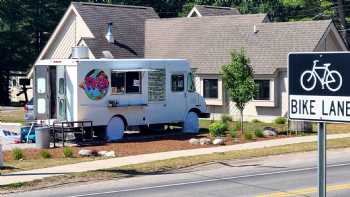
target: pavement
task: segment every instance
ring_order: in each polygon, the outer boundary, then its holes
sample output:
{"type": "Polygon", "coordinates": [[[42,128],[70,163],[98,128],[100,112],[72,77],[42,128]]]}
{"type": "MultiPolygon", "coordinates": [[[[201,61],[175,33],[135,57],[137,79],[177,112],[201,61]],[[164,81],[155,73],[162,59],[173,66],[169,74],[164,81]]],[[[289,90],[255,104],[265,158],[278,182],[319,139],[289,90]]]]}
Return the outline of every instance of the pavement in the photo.
{"type": "MultiPolygon", "coordinates": [[[[10,194],[7,196],[26,197],[100,197],[110,197],[114,196],[123,197],[136,197],[140,196],[145,197],[177,197],[181,196],[186,197],[232,197],[230,196],[241,197],[249,196],[258,197],[288,197],[292,196],[317,197],[317,154],[315,150],[311,152],[296,153],[240,160],[225,161],[215,162],[198,166],[157,174],[151,174],[116,180],[112,180],[97,182],[90,182],[70,185],[68,184],[57,187],[21,193],[10,194]]],[[[343,149],[329,150],[328,155],[327,178],[327,197],[337,196],[342,197],[350,196],[350,157],[343,157],[350,154],[350,149],[343,149]]]]}
{"type": "MultiPolygon", "coordinates": [[[[131,156],[113,158],[109,159],[85,162],[46,168],[18,172],[7,174],[2,174],[0,177],[0,185],[4,185],[13,183],[33,181],[33,180],[40,179],[47,177],[62,175],[69,173],[82,172],[105,169],[118,167],[128,165],[162,160],[182,157],[224,152],[233,151],[253,149],[278,146],[292,144],[308,142],[313,142],[317,140],[317,136],[306,136],[302,137],[285,138],[240,144],[234,145],[213,147],[209,148],[204,148],[185,150],[164,152],[131,156]]],[[[336,134],[332,135],[328,135],[326,139],[334,139],[350,137],[350,134],[336,134]]]]}

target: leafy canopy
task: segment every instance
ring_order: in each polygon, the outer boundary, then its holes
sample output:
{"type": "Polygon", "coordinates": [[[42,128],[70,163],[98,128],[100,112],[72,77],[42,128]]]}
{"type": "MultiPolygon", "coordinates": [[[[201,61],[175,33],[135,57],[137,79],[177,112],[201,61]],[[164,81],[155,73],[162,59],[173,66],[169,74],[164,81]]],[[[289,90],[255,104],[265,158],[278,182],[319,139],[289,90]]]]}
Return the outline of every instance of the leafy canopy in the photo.
{"type": "Polygon", "coordinates": [[[249,58],[246,55],[244,49],[241,49],[240,52],[233,51],[231,54],[231,61],[229,64],[222,66],[222,72],[224,84],[225,89],[228,90],[229,95],[232,101],[235,102],[236,107],[242,112],[246,104],[256,95],[257,89],[254,81],[253,74],[253,68],[251,67],[249,58]]]}

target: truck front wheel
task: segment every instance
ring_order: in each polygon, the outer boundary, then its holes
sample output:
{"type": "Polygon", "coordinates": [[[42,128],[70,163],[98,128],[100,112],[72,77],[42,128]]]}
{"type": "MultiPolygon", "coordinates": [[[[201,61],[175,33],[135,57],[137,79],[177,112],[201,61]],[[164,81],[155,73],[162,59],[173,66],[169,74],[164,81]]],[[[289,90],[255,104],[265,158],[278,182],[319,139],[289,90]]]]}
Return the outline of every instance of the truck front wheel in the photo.
{"type": "Polygon", "coordinates": [[[186,116],[186,117],[183,123],[183,132],[188,133],[198,133],[199,131],[199,119],[197,113],[190,111],[186,116]]]}
{"type": "Polygon", "coordinates": [[[111,119],[108,124],[106,130],[106,136],[108,141],[113,141],[122,139],[123,137],[124,132],[125,128],[124,122],[121,117],[116,116],[112,118],[111,119]]]}

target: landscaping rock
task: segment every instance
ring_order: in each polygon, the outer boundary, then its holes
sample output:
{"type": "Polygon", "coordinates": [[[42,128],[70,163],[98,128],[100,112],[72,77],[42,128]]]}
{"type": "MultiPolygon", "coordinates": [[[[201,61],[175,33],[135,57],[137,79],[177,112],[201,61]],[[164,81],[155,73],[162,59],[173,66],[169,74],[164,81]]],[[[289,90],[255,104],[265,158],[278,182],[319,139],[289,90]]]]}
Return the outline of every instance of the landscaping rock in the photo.
{"type": "Polygon", "coordinates": [[[93,156],[93,151],[91,150],[86,149],[82,149],[77,153],[81,156],[86,157],[93,156]]]}
{"type": "Polygon", "coordinates": [[[113,151],[109,151],[105,153],[104,156],[107,157],[115,157],[115,152],[113,151]]]}
{"type": "Polygon", "coordinates": [[[276,130],[270,127],[266,127],[266,129],[265,127],[263,133],[264,137],[274,136],[278,135],[277,134],[276,130]]]}
{"type": "Polygon", "coordinates": [[[199,141],[201,145],[207,145],[211,143],[211,139],[207,138],[201,138],[199,141]]]}
{"type": "Polygon", "coordinates": [[[189,143],[193,145],[197,145],[200,144],[200,140],[199,139],[191,138],[189,141],[189,143]]]}
{"type": "Polygon", "coordinates": [[[105,156],[105,154],[109,151],[98,151],[98,156],[105,156]]]}
{"type": "Polygon", "coordinates": [[[225,140],[222,138],[217,138],[213,140],[213,144],[216,145],[224,145],[225,144],[225,140]]]}

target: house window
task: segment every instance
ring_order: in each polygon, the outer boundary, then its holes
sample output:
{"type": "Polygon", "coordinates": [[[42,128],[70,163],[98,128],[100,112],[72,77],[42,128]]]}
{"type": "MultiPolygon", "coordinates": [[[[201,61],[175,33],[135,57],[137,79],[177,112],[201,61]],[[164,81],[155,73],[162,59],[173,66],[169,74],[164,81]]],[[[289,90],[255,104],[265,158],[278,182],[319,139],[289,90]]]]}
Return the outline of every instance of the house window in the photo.
{"type": "Polygon", "coordinates": [[[179,92],[184,91],[184,75],[182,74],[176,74],[171,76],[172,83],[171,84],[171,90],[174,92],[179,92]]]}
{"type": "Polygon", "coordinates": [[[270,80],[255,80],[255,82],[257,86],[257,93],[254,99],[257,100],[270,100],[270,80]]]}
{"type": "Polygon", "coordinates": [[[111,76],[111,82],[112,94],[135,93],[141,93],[141,76],[140,72],[118,72],[112,71],[111,76]]]}
{"type": "Polygon", "coordinates": [[[213,98],[217,99],[218,97],[218,79],[203,79],[203,94],[204,98],[213,98]]]}

